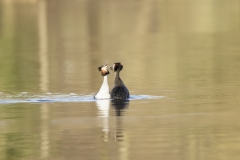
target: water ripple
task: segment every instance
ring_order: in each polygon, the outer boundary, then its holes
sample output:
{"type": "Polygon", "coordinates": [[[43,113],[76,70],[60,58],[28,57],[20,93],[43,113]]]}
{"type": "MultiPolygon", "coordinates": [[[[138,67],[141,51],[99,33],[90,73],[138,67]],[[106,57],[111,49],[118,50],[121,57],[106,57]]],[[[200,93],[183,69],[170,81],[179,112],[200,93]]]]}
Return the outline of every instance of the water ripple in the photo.
{"type": "MultiPolygon", "coordinates": [[[[0,96],[0,104],[17,103],[37,103],[56,102],[90,102],[95,101],[97,100],[93,98],[94,94],[84,95],[78,95],[74,93],[67,94],[53,93],[50,94],[49,92],[44,94],[38,94],[38,95],[25,92],[20,93],[15,95],[1,93],[0,96]]],[[[152,99],[157,99],[164,98],[164,96],[143,95],[131,95],[129,99],[130,100],[152,99]]]]}

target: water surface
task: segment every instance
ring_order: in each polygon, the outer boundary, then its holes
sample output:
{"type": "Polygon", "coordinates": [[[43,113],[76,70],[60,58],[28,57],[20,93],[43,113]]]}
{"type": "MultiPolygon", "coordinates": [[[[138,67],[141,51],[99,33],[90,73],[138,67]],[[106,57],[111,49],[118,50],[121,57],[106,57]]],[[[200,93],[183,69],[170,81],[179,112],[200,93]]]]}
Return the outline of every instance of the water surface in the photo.
{"type": "MultiPolygon", "coordinates": [[[[240,116],[240,71],[240,41],[239,0],[212,0],[206,1],[188,0],[178,1],[168,0],[133,1],[61,0],[42,1],[32,0],[16,0],[12,1],[2,0],[0,4],[0,131],[0,159],[7,160],[18,159],[27,160],[38,159],[51,160],[79,159],[99,160],[103,159],[116,160],[149,159],[180,160],[215,160],[238,159],[240,155],[240,116]],[[111,64],[120,61],[124,66],[121,77],[133,96],[127,101],[122,103],[109,100],[95,100],[91,98],[99,89],[103,79],[96,68],[107,61],[111,64]]],[[[113,85],[114,73],[110,73],[108,77],[110,89],[113,85]]]]}

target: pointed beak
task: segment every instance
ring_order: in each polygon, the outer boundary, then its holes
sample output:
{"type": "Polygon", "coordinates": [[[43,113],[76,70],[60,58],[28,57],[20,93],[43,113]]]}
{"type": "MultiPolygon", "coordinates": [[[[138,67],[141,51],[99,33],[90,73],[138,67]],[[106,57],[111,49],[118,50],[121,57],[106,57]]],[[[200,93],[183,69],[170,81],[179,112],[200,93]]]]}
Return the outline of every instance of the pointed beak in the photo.
{"type": "Polygon", "coordinates": [[[104,67],[108,65],[108,63],[107,61],[105,65],[102,66],[104,67]]]}
{"type": "Polygon", "coordinates": [[[109,69],[112,70],[113,70],[113,67],[115,66],[110,66],[109,69]]]}

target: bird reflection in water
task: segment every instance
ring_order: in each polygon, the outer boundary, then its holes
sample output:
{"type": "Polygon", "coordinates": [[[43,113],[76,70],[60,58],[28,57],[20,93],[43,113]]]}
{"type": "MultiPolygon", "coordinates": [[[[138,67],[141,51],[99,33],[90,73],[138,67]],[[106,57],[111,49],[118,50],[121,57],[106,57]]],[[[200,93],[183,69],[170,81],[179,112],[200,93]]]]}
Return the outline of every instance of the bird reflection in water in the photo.
{"type": "Polygon", "coordinates": [[[109,116],[110,100],[108,99],[104,99],[102,100],[96,100],[96,103],[98,110],[99,123],[102,128],[103,133],[104,133],[102,137],[104,142],[108,142],[109,140],[110,135],[109,122],[109,116]]]}
{"type": "Polygon", "coordinates": [[[121,116],[122,113],[124,109],[128,107],[129,105],[129,100],[111,100],[111,104],[114,108],[116,112],[116,116],[121,116]]]}
{"type": "Polygon", "coordinates": [[[113,125],[115,129],[111,132],[114,134],[114,140],[117,141],[123,141],[123,131],[121,123],[122,120],[120,116],[122,115],[124,109],[128,107],[129,105],[129,100],[112,100],[107,99],[103,100],[96,100],[96,105],[98,109],[99,124],[102,128],[103,134],[103,140],[104,142],[108,142],[109,141],[111,137],[110,130],[110,124],[112,124],[113,125]],[[111,102],[111,106],[114,108],[116,117],[114,118],[110,118],[109,114],[110,114],[110,104],[111,102]],[[111,123],[110,121],[111,119],[111,123]]]}
{"type": "Polygon", "coordinates": [[[125,108],[127,108],[129,105],[129,100],[111,100],[111,104],[113,108],[114,106],[116,118],[115,119],[115,141],[123,141],[124,139],[124,131],[122,125],[122,118],[124,117],[120,117],[122,114],[125,108]]]}

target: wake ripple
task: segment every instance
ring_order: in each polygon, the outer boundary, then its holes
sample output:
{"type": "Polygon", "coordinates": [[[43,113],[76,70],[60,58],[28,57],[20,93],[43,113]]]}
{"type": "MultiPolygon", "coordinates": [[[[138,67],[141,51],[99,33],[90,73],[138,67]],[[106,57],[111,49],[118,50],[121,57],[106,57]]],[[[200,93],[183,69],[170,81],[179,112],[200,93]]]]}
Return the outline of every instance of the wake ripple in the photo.
{"type": "MultiPolygon", "coordinates": [[[[22,92],[22,93],[14,95],[0,93],[0,104],[19,103],[42,103],[61,102],[90,102],[95,101],[97,100],[93,98],[94,94],[84,95],[78,95],[74,93],[67,94],[53,93],[46,93],[41,95],[31,94],[26,92],[22,92]]],[[[160,96],[144,95],[131,95],[129,99],[129,100],[133,100],[152,99],[157,99],[164,98],[164,96],[160,96]]]]}

